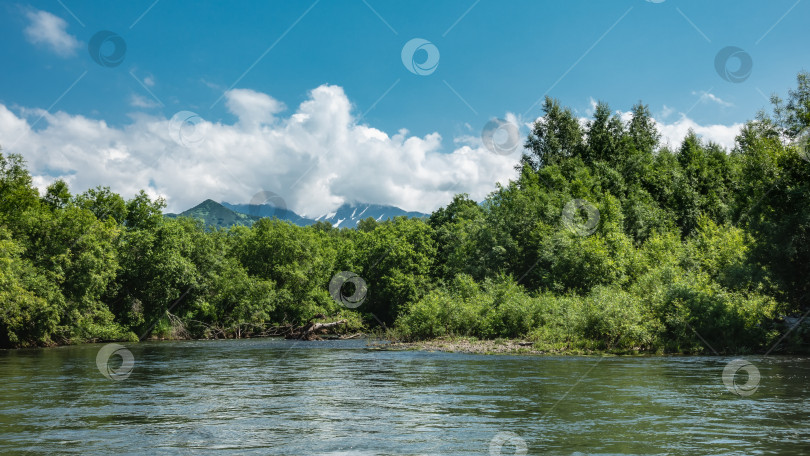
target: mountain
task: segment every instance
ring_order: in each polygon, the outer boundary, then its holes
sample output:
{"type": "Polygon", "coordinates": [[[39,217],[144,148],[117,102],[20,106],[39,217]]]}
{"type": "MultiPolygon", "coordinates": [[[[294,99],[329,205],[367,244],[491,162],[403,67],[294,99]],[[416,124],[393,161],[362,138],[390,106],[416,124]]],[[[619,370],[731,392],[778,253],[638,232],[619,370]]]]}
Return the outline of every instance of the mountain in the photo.
{"type": "Polygon", "coordinates": [[[267,204],[255,205],[257,204],[234,204],[227,202],[222,202],[222,205],[229,210],[258,219],[264,217],[275,217],[281,220],[285,220],[299,226],[307,226],[315,223],[315,220],[309,219],[301,216],[292,211],[285,208],[267,204]]]}
{"type": "Polygon", "coordinates": [[[342,205],[336,211],[321,215],[314,219],[302,216],[288,209],[266,204],[261,205],[222,203],[221,204],[209,199],[200,204],[179,214],[166,214],[166,217],[173,218],[182,216],[202,220],[206,226],[221,227],[225,228],[235,225],[249,226],[262,217],[276,217],[299,226],[306,226],[311,225],[319,221],[331,223],[334,228],[356,228],[358,221],[371,217],[377,221],[381,221],[400,216],[414,217],[421,218],[429,215],[419,212],[409,212],[393,206],[359,203],[342,205]]]}
{"type": "Polygon", "coordinates": [[[221,227],[226,228],[235,225],[251,226],[259,217],[236,212],[212,200],[208,199],[198,205],[179,214],[165,214],[167,218],[187,217],[203,221],[206,226],[221,227]]]}
{"type": "Polygon", "coordinates": [[[358,203],[354,204],[344,204],[335,211],[315,218],[315,221],[329,221],[334,227],[343,228],[343,227],[356,228],[358,221],[371,217],[377,221],[381,221],[391,219],[395,217],[402,216],[418,218],[428,217],[429,214],[418,212],[409,212],[394,206],[358,203]]]}

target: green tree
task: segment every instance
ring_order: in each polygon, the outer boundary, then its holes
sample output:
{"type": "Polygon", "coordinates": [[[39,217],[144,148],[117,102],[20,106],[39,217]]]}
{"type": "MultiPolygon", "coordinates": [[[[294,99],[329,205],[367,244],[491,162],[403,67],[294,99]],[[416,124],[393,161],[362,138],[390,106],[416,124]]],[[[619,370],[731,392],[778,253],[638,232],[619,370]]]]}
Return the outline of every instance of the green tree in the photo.
{"type": "Polygon", "coordinates": [[[73,198],[76,205],[93,213],[97,219],[104,221],[111,217],[117,224],[123,224],[127,219],[127,204],[121,196],[111,191],[109,187],[99,187],[93,188],[73,198]]]}
{"type": "Polygon", "coordinates": [[[166,205],[162,197],[152,201],[142,189],[137,195],[126,203],[126,215],[125,224],[128,229],[155,229],[160,223],[163,217],[162,212],[166,205]]]}
{"type": "Polygon", "coordinates": [[[587,124],[587,135],[586,146],[583,150],[583,159],[587,164],[591,164],[597,161],[620,162],[626,158],[623,142],[624,134],[624,125],[618,116],[612,115],[608,104],[603,102],[599,102],[596,107],[593,117],[587,124]]]}
{"type": "Polygon", "coordinates": [[[528,150],[523,156],[523,163],[530,165],[534,170],[544,166],[557,163],[562,159],[580,155],[583,147],[583,137],[582,130],[578,121],[569,108],[563,108],[557,100],[546,96],[543,107],[544,116],[535,123],[525,145],[528,150]]]}
{"type": "Polygon", "coordinates": [[[24,249],[12,240],[9,232],[0,226],[0,347],[4,348],[37,345],[49,345],[53,343],[53,337],[59,323],[59,307],[64,303],[61,293],[51,285],[47,279],[38,273],[29,262],[20,256],[24,249]]]}
{"type": "Polygon", "coordinates": [[[70,203],[71,197],[67,184],[63,180],[59,179],[52,184],[48,186],[45,196],[44,196],[42,201],[52,209],[63,209],[70,203]]]}
{"type": "Polygon", "coordinates": [[[426,222],[420,219],[408,219],[404,217],[398,217],[391,221],[379,224],[375,230],[363,234],[357,241],[359,271],[354,271],[364,279],[368,287],[367,298],[359,311],[372,313],[383,322],[392,323],[405,304],[415,301],[430,289],[430,271],[436,252],[432,230],[426,222]]]}
{"type": "Polygon", "coordinates": [[[632,107],[632,116],[627,128],[627,133],[630,138],[633,149],[638,153],[652,155],[658,148],[661,136],[647,105],[640,102],[632,107]]]}
{"type": "Polygon", "coordinates": [[[0,152],[0,224],[8,224],[12,230],[20,216],[28,210],[39,205],[39,195],[37,190],[33,187],[30,175],[25,167],[25,162],[22,156],[14,154],[4,155],[0,152]]]}

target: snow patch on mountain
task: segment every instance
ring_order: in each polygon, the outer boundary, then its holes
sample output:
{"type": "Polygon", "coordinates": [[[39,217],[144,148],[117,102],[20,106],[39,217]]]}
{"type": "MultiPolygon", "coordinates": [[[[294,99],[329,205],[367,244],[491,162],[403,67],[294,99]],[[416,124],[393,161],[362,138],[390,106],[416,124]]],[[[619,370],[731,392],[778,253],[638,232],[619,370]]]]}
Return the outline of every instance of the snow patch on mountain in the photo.
{"type": "Polygon", "coordinates": [[[409,212],[393,206],[358,203],[351,204],[347,203],[338,208],[336,211],[324,214],[316,218],[317,221],[329,222],[336,227],[356,227],[360,221],[369,217],[379,222],[399,216],[414,217],[427,217],[428,214],[417,212],[409,212]]]}

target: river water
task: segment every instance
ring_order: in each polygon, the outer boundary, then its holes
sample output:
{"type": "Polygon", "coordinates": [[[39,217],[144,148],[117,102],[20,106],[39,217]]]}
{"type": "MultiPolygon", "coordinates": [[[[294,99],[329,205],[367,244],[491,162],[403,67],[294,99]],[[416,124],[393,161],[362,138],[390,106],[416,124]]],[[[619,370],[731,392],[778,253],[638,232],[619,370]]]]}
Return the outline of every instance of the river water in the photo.
{"type": "Polygon", "coordinates": [[[447,455],[536,454],[810,454],[810,359],[801,357],[747,357],[748,366],[723,373],[734,357],[563,357],[475,355],[372,349],[362,340],[310,342],[256,339],[237,340],[130,343],[108,358],[102,344],[0,352],[0,454],[120,454],[447,455]]]}

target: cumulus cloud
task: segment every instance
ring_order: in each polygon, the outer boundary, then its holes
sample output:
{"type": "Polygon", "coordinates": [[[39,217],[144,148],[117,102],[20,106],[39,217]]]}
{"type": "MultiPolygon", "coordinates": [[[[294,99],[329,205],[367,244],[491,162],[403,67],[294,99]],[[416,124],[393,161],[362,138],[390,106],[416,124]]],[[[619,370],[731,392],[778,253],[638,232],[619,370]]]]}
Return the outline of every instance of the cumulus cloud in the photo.
{"type": "Polygon", "coordinates": [[[440,134],[432,133],[420,138],[403,129],[392,135],[359,122],[342,87],[325,84],[311,91],[308,98],[289,114],[280,116],[284,105],[266,94],[244,89],[228,91],[225,105],[239,120],[232,124],[190,118],[188,113],[169,119],[142,113],[134,114],[132,123],[116,128],[101,120],[60,112],[50,114],[38,109],[15,112],[0,104],[0,142],[7,153],[21,153],[27,160],[36,184],[42,188],[57,178],[66,179],[75,193],[103,184],[128,197],[143,188],[152,196],[165,196],[171,211],[182,211],[207,198],[232,202],[249,202],[254,194],[265,190],[280,194],[292,210],[314,217],[333,210],[346,201],[396,205],[404,209],[428,212],[448,203],[455,193],[464,192],[481,201],[499,182],[505,183],[515,175],[513,167],[519,159],[519,151],[509,156],[494,154],[477,142],[455,146],[454,151],[442,151],[440,134]],[[40,116],[44,116],[35,129],[31,126],[40,116]]]}
{"type": "Polygon", "coordinates": [[[49,48],[57,54],[63,57],[74,56],[80,45],[79,41],[72,35],[68,34],[66,30],[67,26],[67,22],[61,18],[45,11],[35,10],[25,12],[26,17],[29,21],[29,25],[24,29],[24,33],[28,41],[36,45],[42,45],[49,48]]]}
{"type": "MultiPolygon", "coordinates": [[[[19,153],[26,158],[36,185],[41,189],[57,178],[66,180],[75,194],[102,184],[129,198],[143,188],[151,197],[164,196],[170,211],[180,212],[207,198],[244,204],[260,191],[271,191],[281,196],[291,210],[313,217],[333,211],[343,203],[360,202],[395,205],[404,209],[429,212],[447,204],[455,193],[466,192],[479,202],[500,183],[515,177],[514,165],[519,161],[520,149],[508,155],[495,154],[484,147],[479,134],[454,138],[453,150],[444,150],[439,133],[416,136],[403,129],[391,134],[360,122],[341,86],[323,85],[311,91],[307,99],[287,114],[283,104],[265,93],[237,88],[226,93],[226,106],[238,120],[233,123],[211,122],[187,112],[168,118],[141,112],[133,114],[131,123],[118,127],[108,125],[105,121],[62,112],[48,113],[40,109],[10,109],[0,103],[0,141],[6,153],[19,153]]],[[[657,123],[666,141],[676,147],[691,128],[706,139],[730,148],[741,125],[699,125],[683,115],[677,122],[657,123]]],[[[506,120],[520,126],[521,135],[528,133],[528,122],[506,113],[506,120]]]]}
{"type": "Polygon", "coordinates": [[[672,148],[678,148],[690,129],[691,129],[705,141],[713,142],[723,147],[727,150],[731,150],[735,144],[735,139],[743,126],[742,122],[731,125],[724,125],[720,124],[712,125],[699,125],[693,120],[682,114],[680,119],[671,123],[656,122],[659,130],[662,135],[662,143],[672,148]]]}
{"type": "Polygon", "coordinates": [[[249,126],[254,128],[266,124],[273,124],[275,114],[282,112],[285,108],[284,104],[265,94],[248,89],[233,89],[228,92],[226,99],[226,105],[231,113],[235,114],[242,125],[249,126]]]}

